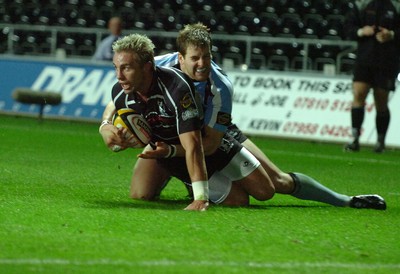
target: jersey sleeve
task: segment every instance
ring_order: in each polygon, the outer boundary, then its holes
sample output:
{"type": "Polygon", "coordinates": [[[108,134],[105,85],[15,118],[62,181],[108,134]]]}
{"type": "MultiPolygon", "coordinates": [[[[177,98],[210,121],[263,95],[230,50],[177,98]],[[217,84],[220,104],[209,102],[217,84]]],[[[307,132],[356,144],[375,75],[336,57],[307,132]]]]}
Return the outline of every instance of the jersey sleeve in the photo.
{"type": "Polygon", "coordinates": [[[185,75],[181,72],[175,69],[170,69],[179,77],[175,77],[176,79],[175,83],[172,84],[173,89],[166,89],[168,99],[169,97],[169,107],[175,111],[176,118],[177,134],[179,135],[191,131],[197,130],[201,130],[203,124],[202,115],[202,106],[198,104],[195,94],[195,88],[191,80],[185,75]]]}
{"type": "Polygon", "coordinates": [[[170,53],[162,55],[156,56],[155,59],[155,65],[157,66],[161,66],[172,67],[178,64],[178,52],[173,52],[175,53],[170,53]]]}
{"type": "Polygon", "coordinates": [[[219,67],[213,65],[212,68],[210,80],[210,95],[208,95],[205,87],[205,107],[204,120],[206,125],[219,131],[224,132],[226,131],[228,126],[231,124],[232,102],[233,90],[233,86],[229,79],[219,67]]]}

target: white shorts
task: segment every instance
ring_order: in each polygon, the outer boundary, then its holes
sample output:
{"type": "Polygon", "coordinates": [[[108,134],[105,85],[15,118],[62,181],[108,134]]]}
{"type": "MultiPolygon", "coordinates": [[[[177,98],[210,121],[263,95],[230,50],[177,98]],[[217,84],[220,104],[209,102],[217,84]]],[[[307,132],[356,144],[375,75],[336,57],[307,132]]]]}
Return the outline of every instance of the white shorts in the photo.
{"type": "Polygon", "coordinates": [[[253,154],[250,153],[247,149],[243,147],[222,170],[215,172],[209,179],[209,197],[210,201],[216,204],[222,203],[226,198],[230,192],[233,181],[237,181],[246,177],[256,169],[260,166],[260,163],[253,154]]]}

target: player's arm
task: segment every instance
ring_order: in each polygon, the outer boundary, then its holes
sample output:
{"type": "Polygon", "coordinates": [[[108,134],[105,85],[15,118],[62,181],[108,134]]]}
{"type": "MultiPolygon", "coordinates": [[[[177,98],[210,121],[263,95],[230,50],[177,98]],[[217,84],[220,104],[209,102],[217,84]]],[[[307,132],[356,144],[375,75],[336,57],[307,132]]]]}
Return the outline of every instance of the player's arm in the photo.
{"type": "Polygon", "coordinates": [[[106,146],[115,152],[123,150],[131,146],[131,142],[130,141],[132,137],[125,128],[117,128],[113,125],[112,120],[113,115],[116,113],[116,108],[113,102],[114,101],[110,101],[105,108],[103,112],[102,118],[102,122],[99,128],[99,132],[101,135],[106,146]]]}
{"type": "Polygon", "coordinates": [[[209,194],[208,187],[208,180],[206,167],[204,157],[204,153],[202,145],[202,139],[200,130],[195,130],[180,134],[179,137],[181,143],[185,151],[185,156],[187,168],[191,179],[193,190],[194,200],[189,206],[184,209],[189,210],[206,210],[208,206],[208,198],[209,194]]]}
{"type": "MultiPolygon", "coordinates": [[[[150,159],[164,158],[179,157],[186,157],[186,152],[185,148],[181,145],[175,145],[169,144],[162,142],[156,142],[156,148],[152,150],[146,150],[142,152],[142,153],[138,155],[139,158],[150,159]]],[[[202,137],[202,141],[204,154],[207,156],[213,154],[217,150],[221,143],[224,133],[207,126],[205,126],[205,133],[202,137]]]]}
{"type": "Polygon", "coordinates": [[[106,105],[106,106],[103,112],[102,119],[103,121],[106,120],[110,122],[112,121],[112,118],[113,116],[116,112],[116,108],[112,100],[106,105]]]}
{"type": "Polygon", "coordinates": [[[221,141],[224,135],[224,132],[218,131],[208,126],[205,126],[205,134],[202,140],[203,142],[204,151],[205,155],[210,155],[214,153],[218,148],[221,144],[221,141]]]}

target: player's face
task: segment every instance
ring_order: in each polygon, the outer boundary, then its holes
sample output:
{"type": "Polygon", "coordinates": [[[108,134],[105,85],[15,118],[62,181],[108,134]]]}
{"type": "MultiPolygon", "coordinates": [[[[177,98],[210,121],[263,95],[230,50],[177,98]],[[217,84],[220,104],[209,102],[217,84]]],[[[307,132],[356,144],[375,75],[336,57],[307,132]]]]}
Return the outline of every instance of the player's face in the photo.
{"type": "Polygon", "coordinates": [[[198,47],[191,45],[187,48],[185,57],[179,53],[179,59],[181,70],[186,74],[192,79],[196,81],[206,81],[209,75],[211,68],[211,53],[209,47],[198,47]]]}
{"type": "Polygon", "coordinates": [[[125,93],[137,92],[144,88],[144,79],[147,77],[144,77],[145,72],[143,67],[138,63],[136,53],[123,51],[121,52],[117,52],[114,54],[113,61],[116,73],[117,78],[119,83],[124,90],[125,93]]]}

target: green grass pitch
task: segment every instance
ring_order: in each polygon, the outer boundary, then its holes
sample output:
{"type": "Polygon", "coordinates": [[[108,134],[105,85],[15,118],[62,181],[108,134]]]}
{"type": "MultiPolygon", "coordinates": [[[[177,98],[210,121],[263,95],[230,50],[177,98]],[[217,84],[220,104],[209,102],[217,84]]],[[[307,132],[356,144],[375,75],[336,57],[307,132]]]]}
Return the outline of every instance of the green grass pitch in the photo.
{"type": "Polygon", "coordinates": [[[285,171],[298,171],[312,176],[338,192],[351,195],[377,193],[386,199],[388,206],[386,211],[339,208],[315,202],[299,200],[287,195],[277,195],[268,202],[251,201],[251,207],[236,208],[213,206],[206,212],[190,212],[182,210],[190,202],[186,197],[186,191],[180,182],[173,180],[162,193],[161,200],[156,202],[134,201],[128,197],[131,172],[139,149],[114,153],[106,149],[99,134],[97,124],[46,120],[41,123],[32,118],[0,116],[0,273],[216,273],[400,273],[400,179],[400,150],[389,150],[381,155],[373,154],[370,148],[364,148],[358,153],[343,153],[341,145],[266,138],[252,138],[273,161],[285,171]]]}

